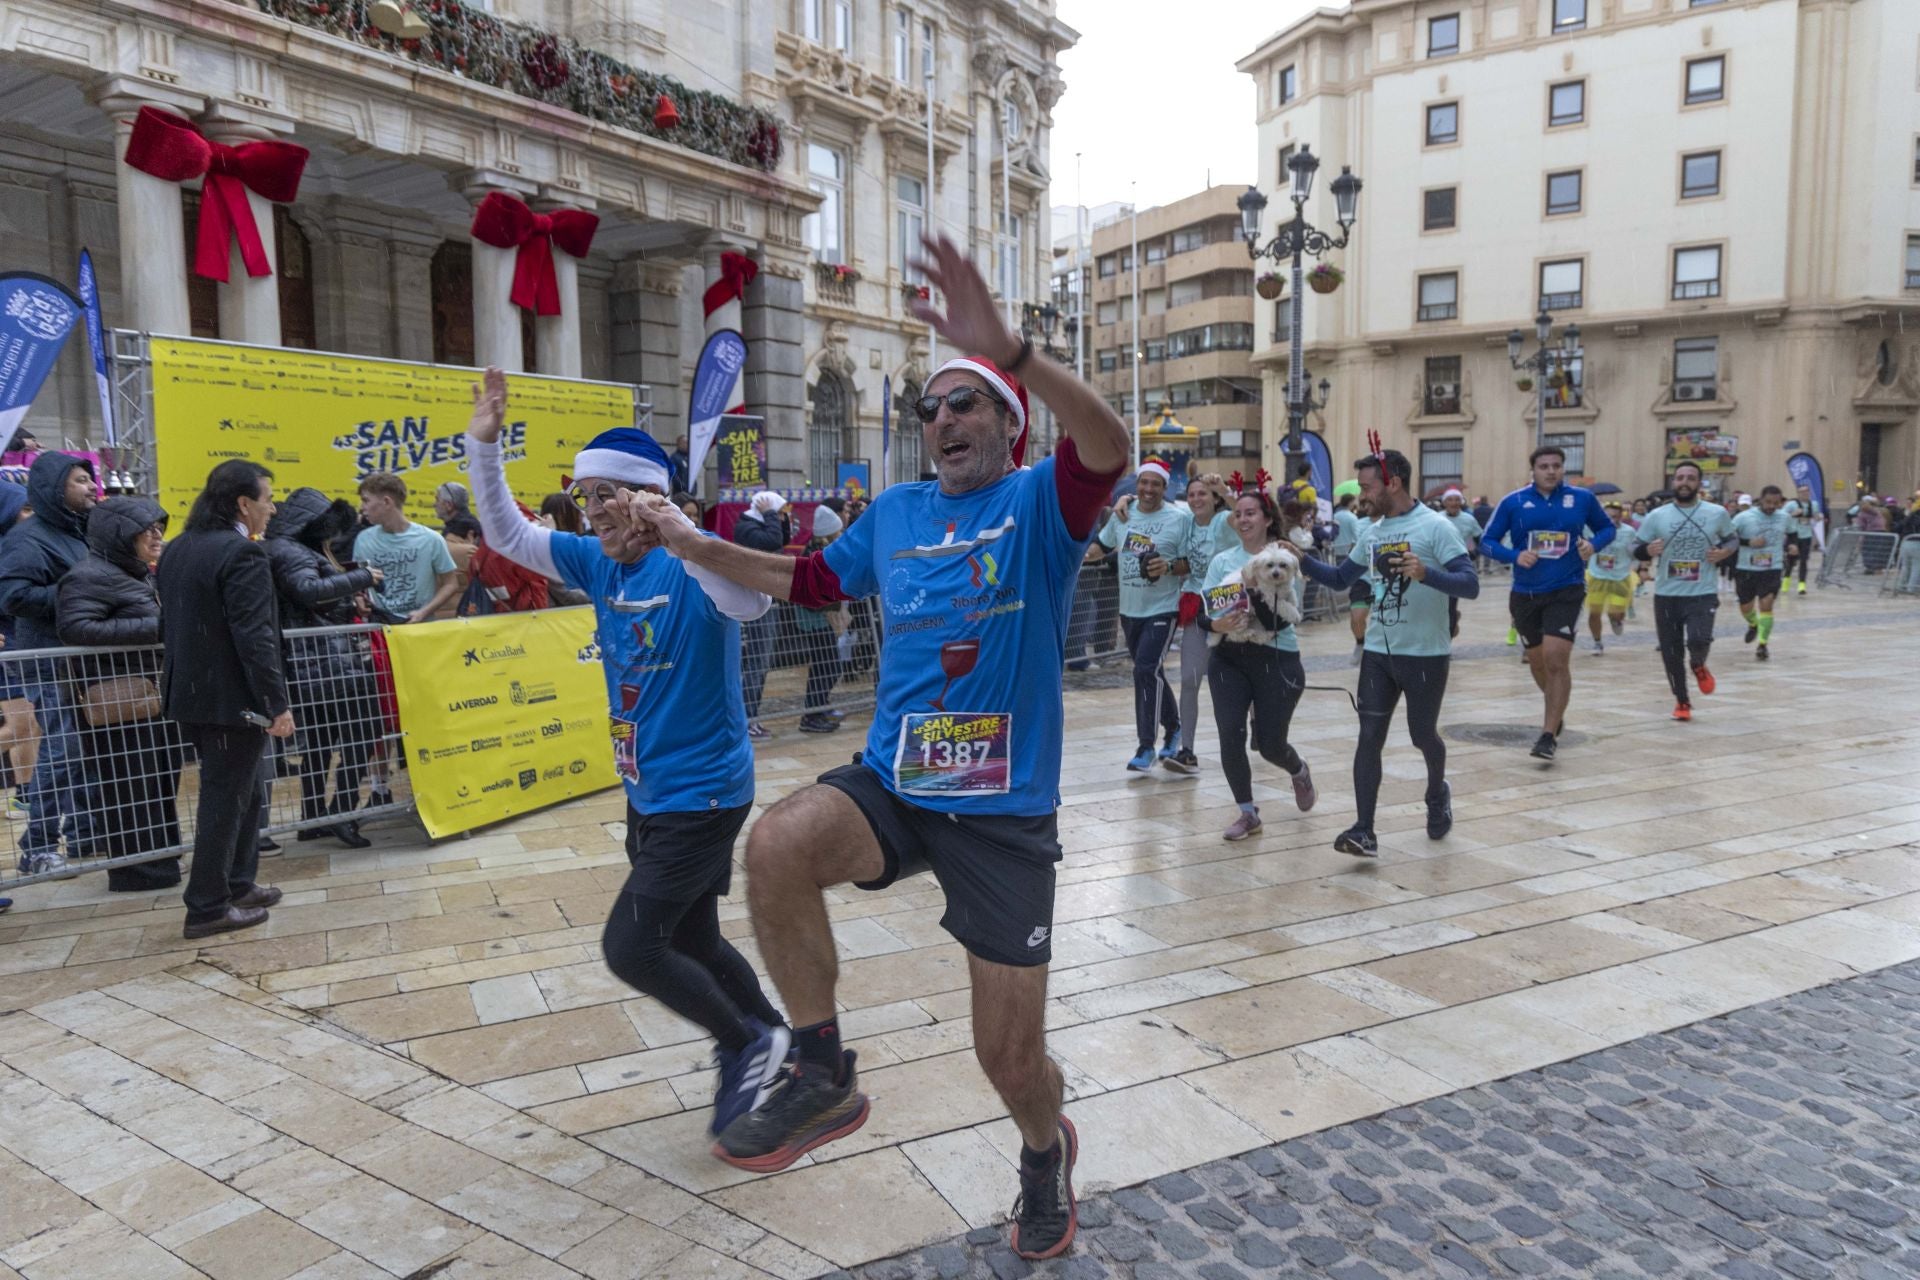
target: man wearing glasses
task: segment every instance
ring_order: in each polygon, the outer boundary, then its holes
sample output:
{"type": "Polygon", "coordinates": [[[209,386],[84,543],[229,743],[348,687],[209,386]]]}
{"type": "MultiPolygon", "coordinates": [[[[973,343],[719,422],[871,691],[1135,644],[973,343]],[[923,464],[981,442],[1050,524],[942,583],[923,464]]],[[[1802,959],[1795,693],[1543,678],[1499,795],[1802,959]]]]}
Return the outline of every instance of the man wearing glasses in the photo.
{"type": "Polygon", "coordinates": [[[765,1104],[722,1131],[714,1154],[741,1169],[772,1172],[863,1125],[869,1109],[835,1018],[836,957],[821,890],[848,882],[872,890],[930,868],[947,898],[943,925],[968,951],[976,1056],[1021,1131],[1020,1194],[1014,1209],[1013,1248],[1024,1258],[1054,1257],[1068,1249],[1077,1226],[1071,1179],[1078,1138],[1062,1111],[1062,1076],[1045,1051],[1043,1014],[1053,917],[1060,765],[1064,743],[1062,667],[1076,576],[1101,508],[1128,457],[1127,428],[1092,388],[1011,332],[978,271],[947,237],[925,239],[928,282],[945,295],[946,314],[919,300],[909,308],[958,350],[985,353],[947,362],[914,407],[937,481],[889,485],[833,545],[800,561],[703,538],[672,504],[639,498],[628,504],[682,560],[804,607],[875,596],[884,635],[874,717],[863,756],[772,806],[750,834],[747,858],[751,912],[762,953],[794,1021],[797,1059],[765,1104]],[[1029,402],[1016,370],[1055,412],[1065,436],[1052,456],[1023,469],[1029,402]]]}
{"type": "Polygon", "coordinates": [[[751,965],[721,934],[716,904],[730,889],[733,844],[751,808],[755,781],[739,684],[740,623],[766,613],[769,598],[662,553],[652,526],[628,520],[621,498],[637,491],[664,496],[669,482],[669,458],[648,432],[619,427],[600,433],[576,456],[571,496],[592,521],[592,535],[560,533],[524,518],[508,490],[499,440],[505,420],[508,380],[493,367],[475,392],[468,438],[470,472],[485,540],[493,551],[543,576],[559,579],[590,597],[609,699],[613,756],[628,799],[626,850],[632,869],[603,930],[603,952],[613,974],[715,1037],[721,1067],[711,1126],[714,1133],[763,1100],[791,1044],[785,1023],[767,1001],[751,965]]]}

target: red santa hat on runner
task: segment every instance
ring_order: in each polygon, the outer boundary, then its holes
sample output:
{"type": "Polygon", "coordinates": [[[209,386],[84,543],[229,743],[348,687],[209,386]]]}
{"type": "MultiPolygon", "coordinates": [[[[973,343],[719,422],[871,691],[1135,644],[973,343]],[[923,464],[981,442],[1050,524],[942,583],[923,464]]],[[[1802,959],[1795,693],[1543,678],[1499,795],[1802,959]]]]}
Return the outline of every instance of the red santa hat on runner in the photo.
{"type": "Polygon", "coordinates": [[[1167,467],[1160,461],[1156,459],[1148,459],[1137,471],[1136,478],[1149,475],[1157,476],[1165,484],[1170,484],[1171,476],[1167,467]]]}
{"type": "Polygon", "coordinates": [[[1009,408],[1020,428],[1012,443],[1012,459],[1016,467],[1023,465],[1029,425],[1029,402],[1024,385],[1013,375],[1004,371],[992,360],[982,355],[971,355],[950,360],[935,371],[935,377],[949,371],[964,370],[981,377],[1009,408]]]}

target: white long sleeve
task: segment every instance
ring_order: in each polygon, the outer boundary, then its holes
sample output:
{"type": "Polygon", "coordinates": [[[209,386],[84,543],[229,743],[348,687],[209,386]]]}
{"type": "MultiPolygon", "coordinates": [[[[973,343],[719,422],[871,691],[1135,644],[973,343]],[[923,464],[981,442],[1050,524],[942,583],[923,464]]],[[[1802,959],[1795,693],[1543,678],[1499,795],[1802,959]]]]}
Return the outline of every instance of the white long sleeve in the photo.
{"type": "MultiPolygon", "coordinates": [[[[742,622],[754,620],[765,614],[772,606],[772,599],[765,594],[746,587],[701,566],[682,560],[681,564],[687,573],[702,589],[720,612],[726,616],[742,622]]],[[[682,523],[692,528],[692,521],[676,508],[672,514],[682,523]]]]}
{"type": "Polygon", "coordinates": [[[510,560],[550,579],[561,576],[549,547],[552,531],[527,519],[518,508],[507,485],[499,442],[483,443],[470,434],[466,438],[469,469],[478,516],[488,547],[510,560]]]}

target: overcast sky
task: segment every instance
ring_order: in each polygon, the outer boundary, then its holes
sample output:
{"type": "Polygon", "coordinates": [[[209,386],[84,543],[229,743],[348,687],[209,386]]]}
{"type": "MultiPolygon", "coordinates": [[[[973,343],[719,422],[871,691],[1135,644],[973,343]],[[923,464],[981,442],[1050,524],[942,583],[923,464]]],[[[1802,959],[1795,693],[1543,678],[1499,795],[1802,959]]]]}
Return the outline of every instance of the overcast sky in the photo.
{"type": "MultiPolygon", "coordinates": [[[[1318,5],[1311,0],[1058,0],[1058,17],[1081,34],[1079,43],[1059,57],[1067,92],[1055,109],[1051,143],[1052,202],[1059,205],[1131,200],[1131,182],[1143,209],[1190,195],[1212,183],[1245,186],[1253,180],[1257,163],[1253,81],[1233,66],[1261,42],[1318,5]]],[[[1335,8],[1340,0],[1318,0],[1335,8]]]]}

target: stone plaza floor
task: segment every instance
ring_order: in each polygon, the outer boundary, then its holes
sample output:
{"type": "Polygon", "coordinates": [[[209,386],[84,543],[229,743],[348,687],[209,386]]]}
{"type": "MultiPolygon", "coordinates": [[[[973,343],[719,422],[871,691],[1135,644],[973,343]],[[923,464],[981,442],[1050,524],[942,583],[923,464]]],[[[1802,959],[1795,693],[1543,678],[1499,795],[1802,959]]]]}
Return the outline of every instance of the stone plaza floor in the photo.
{"type": "MultiPolygon", "coordinates": [[[[1893,968],[1920,957],[1920,609],[1859,590],[1783,600],[1770,664],[1755,664],[1729,599],[1713,664],[1720,689],[1676,725],[1651,641],[1651,601],[1602,656],[1580,652],[1562,757],[1549,767],[1526,756],[1540,700],[1504,635],[1505,582],[1467,610],[1445,714],[1457,826],[1443,842],[1424,837],[1419,758],[1397,727],[1388,751],[1377,863],[1333,853],[1330,840],[1351,821],[1352,707],[1338,691],[1306,694],[1291,736],[1316,772],[1319,806],[1300,816],[1282,774],[1255,766],[1265,833],[1241,845],[1219,839],[1232,814],[1203,693],[1199,778],[1129,775],[1131,690],[1070,692],[1049,1026],[1084,1146],[1076,1180],[1090,1210],[1074,1257],[1033,1270],[1063,1276],[1398,1275],[1911,1275],[1916,1199],[1913,1017],[1920,974],[1893,968]]],[[[620,798],[609,793],[434,845],[397,826],[366,852],[297,844],[262,869],[288,895],[261,930],[187,944],[177,895],[108,895],[99,876],[26,888],[0,923],[0,1277],[595,1277],[1026,1274],[999,1243],[1016,1188],[1017,1135],[973,1061],[963,953],[940,929],[941,897],[929,879],[833,895],[843,1023],[874,1107],[866,1127],[777,1176],[750,1177],[708,1156],[709,1049],[695,1030],[609,977],[597,951],[602,919],[624,876],[620,798]]],[[[759,802],[769,804],[856,750],[863,724],[835,736],[779,731],[759,748],[759,802]]],[[[1315,626],[1302,636],[1314,684],[1352,687],[1344,627],[1315,626]]],[[[757,962],[742,898],[722,907],[727,930],[757,962]]]]}

